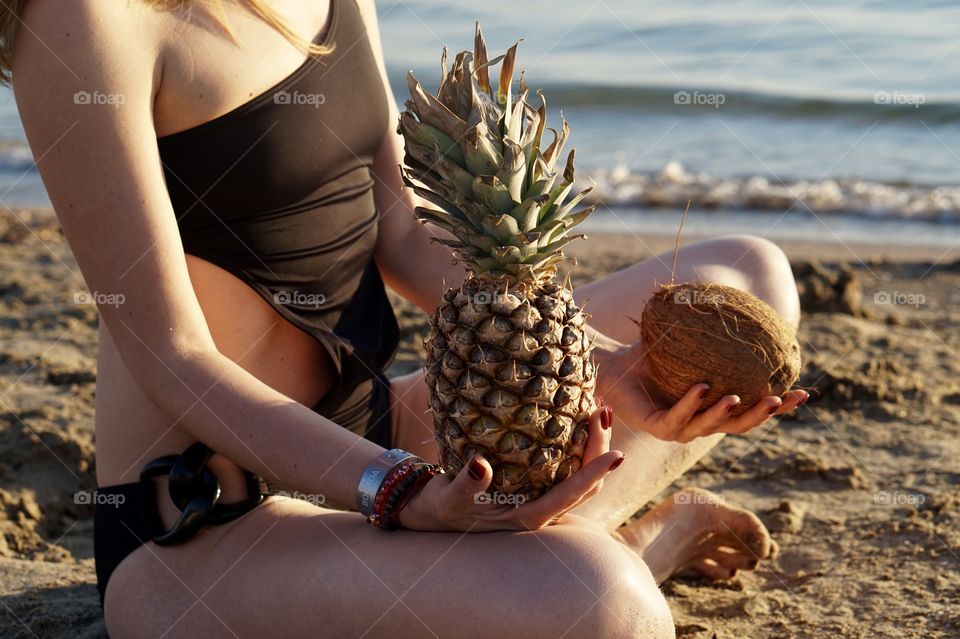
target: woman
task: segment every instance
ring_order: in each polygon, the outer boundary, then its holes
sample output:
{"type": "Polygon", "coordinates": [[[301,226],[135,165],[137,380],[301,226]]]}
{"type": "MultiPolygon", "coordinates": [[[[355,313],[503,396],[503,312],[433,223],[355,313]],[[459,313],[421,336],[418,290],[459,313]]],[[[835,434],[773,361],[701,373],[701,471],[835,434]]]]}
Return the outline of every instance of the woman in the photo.
{"type": "MultiPolygon", "coordinates": [[[[372,0],[240,0],[222,5],[212,0],[142,0],[131,2],[31,0],[3,8],[7,36],[0,62],[12,74],[17,103],[44,182],[90,291],[122,295],[123,305],[100,307],[97,407],[97,478],[102,491],[125,496],[129,510],[97,507],[96,558],[107,628],[115,637],[284,636],[673,636],[671,616],[656,584],[682,570],[725,579],[771,555],[773,544],[758,518],[703,492],[684,492],[627,526],[620,525],[727,433],[742,433],[806,400],[803,390],[764,399],[742,417],[727,416],[739,399],[728,395],[711,407],[700,406],[701,384],[673,407],[653,407],[642,392],[634,318],[667,268],[661,255],[575,291],[579,301],[590,298],[601,394],[619,417],[615,430],[609,406],[592,415],[585,467],[540,499],[517,508],[475,503],[492,479],[490,464],[477,459],[453,481],[439,474],[402,493],[405,506],[393,520],[405,529],[387,534],[356,513],[324,508],[323,503],[354,505],[359,485],[390,446],[436,460],[421,372],[387,381],[383,375],[396,347],[396,323],[384,293],[384,283],[429,313],[461,271],[411,214],[413,199],[400,183],[395,101],[387,83],[372,0]],[[190,526],[213,499],[197,487],[212,476],[220,484],[220,504],[240,504],[217,525],[190,526]],[[300,492],[310,499],[258,498],[251,472],[300,492]],[[177,533],[159,545],[135,512],[154,514],[156,531],[177,533]],[[137,488],[142,467],[148,465],[158,490],[137,488]],[[174,485],[177,463],[193,469],[174,485]]],[[[681,250],[678,277],[721,282],[753,291],[796,325],[800,309],[789,267],[781,251],[762,239],[739,236],[699,243],[681,250]]]]}

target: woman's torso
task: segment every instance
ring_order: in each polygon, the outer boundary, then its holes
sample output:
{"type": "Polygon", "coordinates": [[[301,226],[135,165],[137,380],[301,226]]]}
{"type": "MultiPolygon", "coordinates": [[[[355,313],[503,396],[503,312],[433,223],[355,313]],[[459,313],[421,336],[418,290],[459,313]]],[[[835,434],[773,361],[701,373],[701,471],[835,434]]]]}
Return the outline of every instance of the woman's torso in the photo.
{"type": "MultiPolygon", "coordinates": [[[[283,156],[273,138],[256,150],[264,135],[256,134],[248,150],[234,151],[231,161],[247,172],[235,185],[248,193],[217,192],[197,184],[202,171],[174,175],[172,166],[166,166],[167,181],[178,212],[192,284],[218,349],[269,386],[305,405],[313,405],[338,382],[329,347],[288,320],[267,300],[268,290],[255,291],[245,274],[252,263],[239,258],[227,259],[230,249],[223,242],[248,232],[241,245],[259,242],[269,231],[283,228],[240,227],[250,222],[243,218],[231,219],[237,206],[257,196],[257,188],[291,190],[291,199],[311,197],[305,190],[311,174],[302,165],[310,157],[296,146],[283,156]],[[190,226],[192,219],[199,224],[222,218],[225,223],[211,243],[204,231],[190,226]],[[243,158],[254,159],[262,170],[261,178],[242,166],[243,158]],[[197,195],[197,206],[183,204],[184,192],[197,195]],[[207,215],[188,218],[196,209],[207,215]]],[[[155,98],[155,126],[164,163],[180,167],[181,158],[189,157],[192,134],[214,132],[223,123],[236,125],[233,112],[247,106],[293,76],[304,76],[305,56],[266,23],[236,9],[228,15],[242,47],[231,44],[201,15],[151,13],[152,20],[169,21],[173,35],[163,43],[163,73],[155,98]]],[[[98,484],[108,485],[135,480],[140,467],[151,458],[180,451],[193,441],[140,390],[125,369],[108,332],[101,325],[97,398],[98,484]]],[[[337,38],[338,11],[357,11],[353,0],[331,0],[337,5],[300,1],[275,6],[284,13],[288,26],[307,41],[331,35],[337,51],[346,52],[358,46],[359,37],[337,38]]],[[[211,464],[222,482],[225,500],[242,497],[243,484],[238,467],[218,456],[211,464]]],[[[371,191],[353,206],[359,218],[353,226],[370,226],[371,191]]],[[[354,156],[348,180],[357,183],[365,179],[357,165],[368,163],[369,157],[354,156]]],[[[375,231],[375,227],[364,232],[357,249],[371,254],[375,231]]],[[[289,84],[287,88],[324,86],[323,73],[310,72],[312,79],[307,85],[289,84]]],[[[279,243],[302,241],[303,232],[323,231],[315,218],[307,229],[279,243]]],[[[282,282],[285,266],[265,265],[264,278],[275,273],[282,282]]],[[[261,113],[283,116],[283,104],[265,105],[261,113]]],[[[361,131],[353,146],[371,147],[373,139],[361,131]]],[[[325,95],[323,105],[337,107],[337,95],[325,95]]],[[[316,122],[325,127],[324,110],[305,104],[316,109],[316,122]]],[[[386,122],[377,123],[374,111],[371,126],[386,132],[386,122]]],[[[318,166],[318,182],[331,168],[318,166]]],[[[308,262],[303,273],[294,273],[289,277],[302,278],[311,266],[308,262]]],[[[300,140],[313,153],[325,151],[300,140]]],[[[353,271],[362,262],[348,257],[353,271]]],[[[356,286],[357,273],[346,283],[356,286]]],[[[200,137],[197,150],[208,142],[200,137]]],[[[300,124],[316,125],[300,117],[300,124]]],[[[231,184],[226,176],[217,183],[231,184]]]]}

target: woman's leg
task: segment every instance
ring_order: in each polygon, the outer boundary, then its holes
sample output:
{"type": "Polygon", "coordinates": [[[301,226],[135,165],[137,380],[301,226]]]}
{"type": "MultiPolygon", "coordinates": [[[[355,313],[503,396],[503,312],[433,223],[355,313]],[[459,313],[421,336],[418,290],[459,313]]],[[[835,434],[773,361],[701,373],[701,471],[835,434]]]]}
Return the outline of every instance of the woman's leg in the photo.
{"type": "MultiPolygon", "coordinates": [[[[632,429],[620,422],[614,429],[611,447],[626,452],[626,458],[621,468],[606,479],[600,492],[575,511],[613,531],[695,463],[723,438],[722,434],[701,438],[687,444],[663,442],[646,433],[632,429]]],[[[799,299],[788,260],[781,250],[769,241],[751,236],[737,235],[716,238],[682,247],[677,258],[676,282],[698,280],[729,285],[752,293],[769,304],[795,327],[799,321],[799,299]]],[[[646,301],[660,284],[670,282],[673,255],[672,251],[646,260],[577,289],[574,296],[591,316],[589,323],[597,330],[623,343],[635,343],[639,338],[639,329],[633,320],[639,321],[646,301]]]]}
{"type": "Polygon", "coordinates": [[[502,636],[549,637],[674,637],[670,612],[648,569],[633,553],[590,522],[577,518],[539,532],[474,534],[386,532],[367,526],[359,515],[321,509],[302,501],[273,498],[224,530],[210,528],[184,546],[161,548],[151,544],[138,550],[117,569],[109,583],[105,613],[111,637],[381,637],[479,637],[502,636]]]}
{"type": "Polygon", "coordinates": [[[433,416],[429,409],[428,389],[425,380],[425,372],[422,368],[416,371],[390,380],[391,400],[390,418],[391,422],[391,438],[392,446],[414,453],[427,460],[435,463],[438,459],[438,449],[434,436],[434,427],[433,416]]]}

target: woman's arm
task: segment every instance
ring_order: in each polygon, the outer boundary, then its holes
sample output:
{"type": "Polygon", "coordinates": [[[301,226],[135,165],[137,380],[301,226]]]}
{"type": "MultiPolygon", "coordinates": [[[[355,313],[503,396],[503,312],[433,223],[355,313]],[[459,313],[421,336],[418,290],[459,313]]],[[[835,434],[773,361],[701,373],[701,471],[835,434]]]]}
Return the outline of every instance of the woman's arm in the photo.
{"type": "MultiPolygon", "coordinates": [[[[30,0],[16,46],[14,71],[17,103],[43,179],[86,283],[93,292],[122,295],[122,305],[98,308],[130,374],[154,403],[169,416],[172,428],[180,429],[246,468],[293,488],[327,496],[332,503],[353,504],[361,472],[383,450],[270,388],[217,351],[189,278],[174,212],[164,184],[153,124],[152,103],[163,74],[160,49],[149,44],[160,39],[141,14],[125,4],[92,0],[30,0]],[[108,104],[74,99],[74,95],[94,92],[111,97],[108,104]],[[153,69],[139,68],[131,51],[153,69]]],[[[590,437],[592,461],[543,499],[520,508],[475,503],[474,493],[487,487],[493,474],[485,463],[478,480],[462,472],[455,481],[441,475],[430,480],[426,499],[417,497],[412,524],[423,530],[517,529],[544,526],[595,493],[622,453],[607,450],[610,436],[590,437]]],[[[600,428],[597,414],[593,415],[592,433],[600,428]]]]}
{"type": "Polygon", "coordinates": [[[432,240],[439,232],[418,222],[412,213],[417,199],[409,189],[405,188],[400,177],[399,166],[403,160],[403,140],[396,131],[399,114],[385,68],[374,0],[358,0],[371,44],[378,62],[389,105],[389,123],[382,146],[374,161],[375,201],[380,213],[379,233],[375,254],[378,268],[389,286],[429,314],[433,313],[447,288],[459,286],[466,274],[462,266],[455,263],[448,248],[432,240]]]}
{"type": "Polygon", "coordinates": [[[172,206],[165,187],[152,116],[153,99],[162,78],[162,63],[153,22],[127,4],[94,0],[32,0],[26,7],[15,48],[15,96],[42,178],[90,291],[121,294],[124,304],[99,306],[100,315],[131,375],[174,425],[244,467],[300,490],[326,494],[337,503],[352,504],[361,470],[382,450],[274,390],[217,351],[191,284],[172,206]],[[84,93],[111,96],[110,104],[97,104],[95,100],[74,99],[84,93]]]}

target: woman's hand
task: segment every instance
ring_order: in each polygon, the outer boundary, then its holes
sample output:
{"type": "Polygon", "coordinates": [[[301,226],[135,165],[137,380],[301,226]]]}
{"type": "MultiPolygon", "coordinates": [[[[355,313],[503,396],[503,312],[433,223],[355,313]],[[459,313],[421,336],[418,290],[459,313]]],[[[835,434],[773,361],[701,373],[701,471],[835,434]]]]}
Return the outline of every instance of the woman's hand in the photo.
{"type": "Polygon", "coordinates": [[[661,440],[687,443],[697,438],[717,433],[742,434],[758,426],[774,415],[789,412],[807,400],[810,394],[802,390],[789,391],[781,397],[765,396],[746,412],[738,416],[731,416],[730,411],[741,403],[737,395],[722,396],[713,406],[705,407],[701,403],[709,388],[707,384],[696,384],[673,406],[659,406],[646,389],[654,386],[643,361],[640,341],[628,347],[603,337],[595,342],[594,358],[598,366],[597,392],[608,405],[615,406],[620,417],[630,427],[645,431],[661,440]]]}
{"type": "Polygon", "coordinates": [[[613,410],[608,405],[594,412],[589,421],[589,433],[581,469],[537,499],[524,503],[492,504],[481,497],[490,485],[493,477],[491,465],[479,455],[471,459],[453,480],[443,474],[433,478],[400,514],[400,523],[407,528],[425,531],[454,531],[483,532],[503,530],[536,530],[556,522],[566,513],[599,491],[605,476],[619,466],[623,458],[623,452],[609,450],[613,410]]]}

